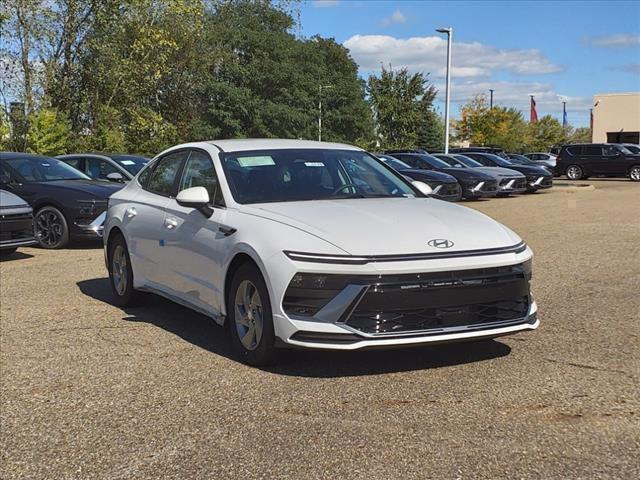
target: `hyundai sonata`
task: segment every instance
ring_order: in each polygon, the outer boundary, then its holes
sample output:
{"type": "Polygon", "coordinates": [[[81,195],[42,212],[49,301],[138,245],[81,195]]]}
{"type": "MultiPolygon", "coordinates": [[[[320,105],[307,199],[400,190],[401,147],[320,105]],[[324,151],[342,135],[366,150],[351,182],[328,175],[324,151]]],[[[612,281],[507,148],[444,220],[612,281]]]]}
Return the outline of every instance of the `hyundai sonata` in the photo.
{"type": "Polygon", "coordinates": [[[517,234],[490,218],[469,208],[428,197],[429,186],[410,182],[366,152],[348,145],[292,140],[226,140],[178,145],[160,154],[121,190],[110,197],[105,225],[105,257],[116,304],[125,306],[135,302],[140,291],[154,292],[201,312],[228,328],[235,351],[247,363],[260,366],[272,361],[279,346],[350,350],[373,347],[393,347],[494,337],[538,328],[537,307],[530,294],[532,252],[517,234]]]}

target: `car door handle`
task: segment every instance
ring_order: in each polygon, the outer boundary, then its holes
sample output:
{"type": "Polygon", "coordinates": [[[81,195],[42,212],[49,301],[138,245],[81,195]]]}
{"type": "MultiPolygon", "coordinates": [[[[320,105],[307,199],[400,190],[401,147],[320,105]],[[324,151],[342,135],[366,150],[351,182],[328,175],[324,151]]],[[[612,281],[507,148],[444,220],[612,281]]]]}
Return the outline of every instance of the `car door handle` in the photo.
{"type": "Polygon", "coordinates": [[[125,210],[125,214],[127,218],[132,218],[136,216],[137,212],[135,208],[134,207],[130,207],[125,210]]]}
{"type": "Polygon", "coordinates": [[[178,223],[176,219],[174,218],[166,218],[165,221],[165,227],[168,229],[173,229],[178,226],[178,223]]]}

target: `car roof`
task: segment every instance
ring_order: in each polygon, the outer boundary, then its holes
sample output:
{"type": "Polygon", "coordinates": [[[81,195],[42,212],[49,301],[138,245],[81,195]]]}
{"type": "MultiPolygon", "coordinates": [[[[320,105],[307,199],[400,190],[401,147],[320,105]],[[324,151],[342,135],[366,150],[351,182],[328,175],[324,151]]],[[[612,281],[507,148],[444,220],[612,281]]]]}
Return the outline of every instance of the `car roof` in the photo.
{"type": "Polygon", "coordinates": [[[282,139],[229,139],[225,140],[213,140],[205,142],[197,142],[189,145],[195,146],[199,143],[217,146],[221,151],[228,152],[247,151],[269,149],[322,149],[349,150],[360,151],[360,148],[345,144],[304,140],[282,139]]]}
{"type": "Polygon", "coordinates": [[[22,152],[0,152],[0,160],[8,160],[21,158],[44,159],[51,159],[54,157],[50,157],[42,155],[22,152]]]}

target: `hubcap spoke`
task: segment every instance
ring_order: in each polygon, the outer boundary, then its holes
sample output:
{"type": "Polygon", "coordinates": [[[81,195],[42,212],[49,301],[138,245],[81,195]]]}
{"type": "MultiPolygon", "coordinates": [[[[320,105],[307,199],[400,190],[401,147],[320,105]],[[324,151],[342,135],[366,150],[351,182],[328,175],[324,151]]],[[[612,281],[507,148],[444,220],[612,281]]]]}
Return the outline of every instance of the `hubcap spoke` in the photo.
{"type": "Polygon", "coordinates": [[[259,291],[253,283],[247,279],[241,282],[236,291],[235,300],[235,327],[239,338],[244,348],[251,351],[257,348],[260,342],[264,328],[263,321],[262,303],[259,291]]]}

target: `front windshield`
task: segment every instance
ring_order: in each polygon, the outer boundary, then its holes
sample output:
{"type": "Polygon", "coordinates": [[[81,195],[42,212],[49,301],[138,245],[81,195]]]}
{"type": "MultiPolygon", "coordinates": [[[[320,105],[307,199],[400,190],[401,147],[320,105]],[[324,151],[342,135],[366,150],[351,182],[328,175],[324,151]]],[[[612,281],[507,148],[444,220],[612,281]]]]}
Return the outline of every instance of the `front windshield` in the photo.
{"type": "Polygon", "coordinates": [[[499,156],[492,154],[484,153],[485,157],[487,157],[494,163],[499,166],[508,168],[509,167],[513,165],[512,163],[506,160],[499,156]]]}
{"type": "Polygon", "coordinates": [[[446,155],[435,155],[435,157],[443,161],[449,165],[449,166],[457,168],[464,168],[468,167],[452,156],[446,155]]]}
{"type": "Polygon", "coordinates": [[[396,170],[401,170],[410,169],[411,167],[405,163],[393,157],[385,155],[378,155],[382,162],[396,170]]]}
{"type": "Polygon", "coordinates": [[[624,148],[625,148],[630,152],[633,154],[639,154],[640,152],[640,146],[636,145],[625,145],[624,148]]]}
{"type": "Polygon", "coordinates": [[[357,198],[412,197],[416,195],[415,191],[397,175],[388,169],[368,153],[360,151],[321,149],[278,149],[223,154],[223,163],[225,174],[235,200],[240,204],[256,203],[357,198]]]}
{"type": "Polygon", "coordinates": [[[45,182],[59,180],[68,180],[89,179],[89,177],[62,161],[47,157],[40,156],[36,157],[31,157],[13,158],[6,160],[6,163],[22,177],[24,182],[28,183],[35,182],[45,182]]]}
{"type": "Polygon", "coordinates": [[[529,159],[528,158],[521,155],[513,155],[509,157],[509,160],[513,163],[523,165],[524,165],[535,163],[529,159]]]}
{"type": "Polygon", "coordinates": [[[628,147],[621,145],[617,145],[618,149],[624,154],[631,154],[633,153],[628,147]]]}
{"type": "Polygon", "coordinates": [[[150,160],[144,157],[125,155],[115,155],[110,157],[117,162],[126,170],[133,175],[137,174],[142,168],[145,164],[146,165],[150,160]]]}
{"type": "Polygon", "coordinates": [[[444,161],[431,155],[425,154],[419,154],[418,157],[430,165],[434,168],[450,168],[450,165],[444,161]]]}
{"type": "Polygon", "coordinates": [[[452,156],[456,157],[455,158],[468,167],[472,168],[483,167],[483,165],[475,160],[471,158],[464,155],[457,154],[452,156]]]}

